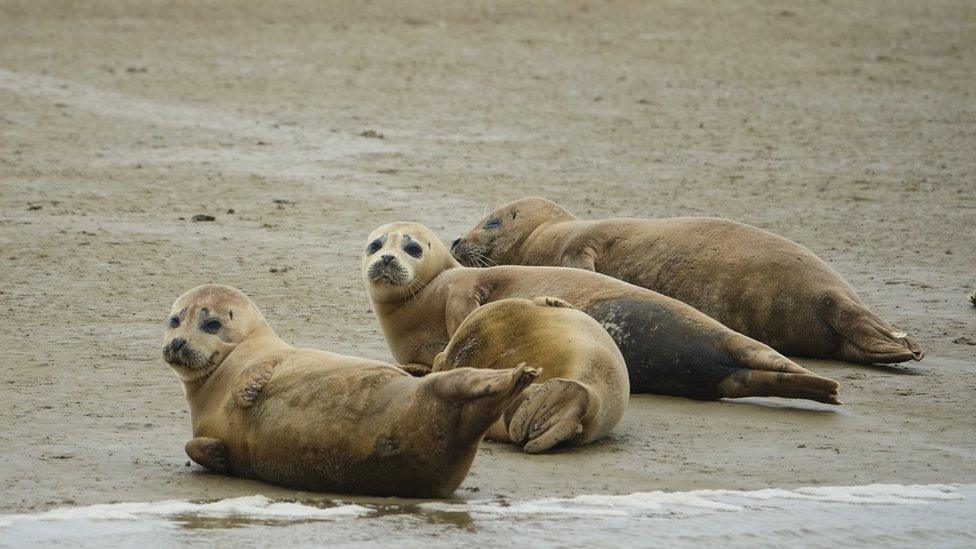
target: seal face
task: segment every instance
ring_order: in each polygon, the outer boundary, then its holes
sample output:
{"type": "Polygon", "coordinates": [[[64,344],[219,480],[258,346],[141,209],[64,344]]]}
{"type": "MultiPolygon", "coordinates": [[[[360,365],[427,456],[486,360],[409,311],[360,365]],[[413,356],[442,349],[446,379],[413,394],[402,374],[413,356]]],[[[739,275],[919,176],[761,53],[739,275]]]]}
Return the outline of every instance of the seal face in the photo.
{"type": "Polygon", "coordinates": [[[456,239],[452,244],[451,253],[463,265],[471,267],[485,267],[508,264],[520,264],[518,250],[541,224],[558,220],[574,219],[571,213],[555,203],[540,197],[529,197],[507,204],[484,218],[464,237],[456,239]]]}
{"type": "Polygon", "coordinates": [[[434,234],[429,230],[419,230],[409,224],[393,223],[379,228],[369,236],[362,260],[363,269],[371,297],[376,301],[398,300],[404,296],[419,291],[434,277],[445,264],[454,262],[449,255],[441,253],[443,246],[434,234]],[[438,245],[436,250],[433,245],[436,241],[438,245]]]}
{"type": "Polygon", "coordinates": [[[172,366],[182,381],[191,381],[208,376],[253,328],[255,320],[263,321],[263,316],[250,301],[238,291],[217,285],[203,285],[189,292],[176,301],[167,320],[163,338],[163,359],[172,366]]]}
{"type": "Polygon", "coordinates": [[[493,212],[452,245],[452,254],[462,265],[481,267],[492,265],[541,265],[572,267],[601,273],[685,302],[734,330],[765,343],[784,354],[865,362],[898,362],[921,359],[925,354],[917,342],[870,312],[848,283],[804,246],[757,228],[725,219],[697,218],[580,220],[559,205],[543,198],[533,197],[514,201],[493,212]]]}
{"type": "MultiPolygon", "coordinates": [[[[295,349],[281,340],[249,299],[240,291],[226,286],[204,285],[187,292],[175,302],[165,330],[163,356],[181,379],[189,406],[194,438],[184,446],[190,459],[212,470],[308,490],[416,497],[447,497],[465,478],[483,435],[540,372],[526,366],[494,371],[461,368],[416,379],[397,367],[375,361],[309,349],[295,349]]],[[[389,285],[381,273],[376,283],[389,285]]]]}

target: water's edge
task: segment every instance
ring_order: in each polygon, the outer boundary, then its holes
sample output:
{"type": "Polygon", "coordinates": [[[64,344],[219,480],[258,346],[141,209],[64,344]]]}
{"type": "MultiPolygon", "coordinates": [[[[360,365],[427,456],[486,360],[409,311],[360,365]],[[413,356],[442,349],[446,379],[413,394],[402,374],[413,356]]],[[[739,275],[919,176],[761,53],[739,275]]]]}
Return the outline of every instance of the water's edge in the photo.
{"type": "Polygon", "coordinates": [[[576,497],[515,500],[497,499],[409,504],[354,504],[335,501],[314,504],[291,501],[275,501],[259,495],[204,502],[170,500],[147,503],[121,503],[59,508],[40,513],[0,515],[0,545],[50,544],[162,546],[196,541],[229,542],[271,540],[299,545],[330,543],[369,545],[391,541],[420,545],[465,543],[477,540],[500,544],[530,539],[542,543],[584,545],[596,542],[606,545],[660,542],[689,545],[717,541],[731,546],[752,544],[783,545],[800,542],[813,546],[855,542],[894,545],[932,544],[948,546],[976,544],[976,485],[879,485],[742,491],[732,490],[699,490],[684,492],[644,492],[625,495],[584,495],[576,497]]]}

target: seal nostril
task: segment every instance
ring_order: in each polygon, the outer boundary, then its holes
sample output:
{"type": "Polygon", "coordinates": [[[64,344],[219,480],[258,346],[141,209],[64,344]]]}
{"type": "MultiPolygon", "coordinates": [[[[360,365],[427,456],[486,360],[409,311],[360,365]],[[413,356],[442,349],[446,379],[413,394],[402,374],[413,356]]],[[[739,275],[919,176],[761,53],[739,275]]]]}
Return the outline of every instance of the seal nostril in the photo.
{"type": "Polygon", "coordinates": [[[184,347],[187,342],[185,339],[180,337],[181,338],[174,338],[170,343],[170,347],[173,352],[178,351],[184,347]]]}
{"type": "Polygon", "coordinates": [[[390,263],[394,258],[394,256],[390,254],[386,254],[381,257],[381,258],[383,265],[386,265],[390,263]]]}
{"type": "Polygon", "coordinates": [[[451,250],[453,251],[461,241],[462,239],[460,238],[458,238],[454,240],[451,246],[451,250]]]}

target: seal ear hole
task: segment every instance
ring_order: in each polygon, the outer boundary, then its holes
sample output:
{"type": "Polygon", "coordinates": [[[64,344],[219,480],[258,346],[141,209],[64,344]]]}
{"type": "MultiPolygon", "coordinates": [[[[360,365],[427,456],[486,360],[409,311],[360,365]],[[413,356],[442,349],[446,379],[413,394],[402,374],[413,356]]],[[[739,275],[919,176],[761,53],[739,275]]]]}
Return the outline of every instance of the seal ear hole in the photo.
{"type": "Polygon", "coordinates": [[[516,219],[518,211],[513,211],[511,214],[511,219],[516,219]]]}
{"type": "Polygon", "coordinates": [[[232,310],[229,310],[229,317],[232,321],[234,317],[233,312],[232,310]]]}

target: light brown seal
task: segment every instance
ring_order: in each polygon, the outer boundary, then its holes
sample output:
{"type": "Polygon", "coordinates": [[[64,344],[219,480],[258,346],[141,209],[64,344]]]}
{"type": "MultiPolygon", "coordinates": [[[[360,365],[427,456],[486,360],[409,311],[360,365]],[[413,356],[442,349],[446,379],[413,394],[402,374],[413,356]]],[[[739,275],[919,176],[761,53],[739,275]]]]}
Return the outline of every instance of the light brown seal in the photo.
{"type": "Polygon", "coordinates": [[[190,411],[194,438],[186,444],[186,452],[194,461],[212,470],[307,490],[415,497],[447,497],[466,476],[484,433],[539,372],[524,367],[495,371],[465,368],[417,379],[389,364],[316,350],[293,348],[280,339],[248,297],[232,287],[205,284],[191,290],[175,301],[164,337],[164,357],[182,380],[190,411]]]}
{"type": "Polygon", "coordinates": [[[427,227],[414,223],[392,223],[379,228],[369,236],[361,264],[371,302],[391,351],[398,362],[420,368],[430,366],[463,321],[476,307],[506,298],[548,296],[564,299],[599,322],[611,335],[626,361],[631,392],[667,394],[702,399],[755,396],[776,396],[808,399],[837,404],[837,383],[806,370],[765,345],[736,332],[687,305],[666,296],[594,272],[558,267],[501,266],[483,269],[462,267],[427,227]]]}
{"type": "Polygon", "coordinates": [[[434,358],[433,372],[446,371],[461,367],[507,369],[524,362],[542,370],[541,374],[508,409],[489,431],[488,438],[520,444],[527,453],[540,453],[559,443],[580,445],[595,441],[609,434],[625,412],[630,393],[625,361],[612,338],[595,320],[562,300],[550,297],[538,297],[532,300],[515,298],[501,300],[479,307],[464,319],[445,350],[434,358]]]}
{"type": "Polygon", "coordinates": [[[683,301],[734,330],[762,342],[787,355],[837,359],[856,362],[888,363],[922,359],[924,352],[914,340],[873,314],[845,280],[807,248],[761,229],[725,219],[699,218],[579,220],[560,205],[543,198],[526,198],[509,203],[487,216],[469,234],[455,241],[451,251],[461,264],[472,266],[503,265],[549,265],[575,267],[605,274],[683,301]]]}

